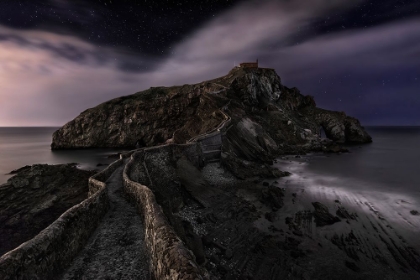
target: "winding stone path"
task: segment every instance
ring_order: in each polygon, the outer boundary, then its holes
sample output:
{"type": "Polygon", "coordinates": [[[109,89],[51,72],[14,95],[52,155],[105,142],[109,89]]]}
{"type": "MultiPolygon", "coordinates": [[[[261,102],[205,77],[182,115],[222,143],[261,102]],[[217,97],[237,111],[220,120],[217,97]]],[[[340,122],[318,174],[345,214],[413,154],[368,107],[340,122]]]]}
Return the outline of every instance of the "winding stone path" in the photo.
{"type": "Polygon", "coordinates": [[[123,188],[122,177],[123,165],[114,172],[107,182],[108,193],[110,200],[110,209],[104,217],[91,237],[84,249],[80,252],[66,272],[62,275],[61,279],[146,279],[150,279],[149,266],[149,260],[145,246],[144,239],[144,230],[142,221],[135,207],[127,201],[123,188]]]}

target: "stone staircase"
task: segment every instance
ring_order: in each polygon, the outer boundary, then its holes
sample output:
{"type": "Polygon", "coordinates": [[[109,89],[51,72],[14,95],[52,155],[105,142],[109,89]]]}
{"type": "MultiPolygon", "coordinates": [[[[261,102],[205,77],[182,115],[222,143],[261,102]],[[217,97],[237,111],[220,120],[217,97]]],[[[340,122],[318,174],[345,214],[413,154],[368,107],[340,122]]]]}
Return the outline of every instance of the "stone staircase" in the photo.
{"type": "Polygon", "coordinates": [[[204,158],[205,163],[219,162],[221,157],[221,151],[220,149],[218,150],[212,150],[203,152],[204,158]]]}
{"type": "Polygon", "coordinates": [[[222,136],[220,132],[218,132],[218,133],[214,135],[210,135],[205,138],[198,141],[200,144],[201,149],[203,154],[203,159],[205,163],[216,162],[220,161],[221,156],[222,140],[222,136]]]}
{"type": "Polygon", "coordinates": [[[225,120],[216,128],[211,131],[205,133],[194,137],[187,142],[188,143],[196,142],[200,144],[201,149],[203,156],[204,164],[214,162],[219,162],[221,157],[222,143],[222,138],[224,134],[231,122],[231,118],[226,114],[222,111],[227,109],[230,102],[223,107],[223,110],[219,111],[225,116],[225,120]]]}

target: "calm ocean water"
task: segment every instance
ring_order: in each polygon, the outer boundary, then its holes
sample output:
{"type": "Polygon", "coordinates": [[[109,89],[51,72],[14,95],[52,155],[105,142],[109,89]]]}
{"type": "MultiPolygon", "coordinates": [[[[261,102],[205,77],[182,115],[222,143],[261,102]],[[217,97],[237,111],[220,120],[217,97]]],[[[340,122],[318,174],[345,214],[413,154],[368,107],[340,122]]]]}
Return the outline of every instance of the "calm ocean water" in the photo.
{"type": "MultiPolygon", "coordinates": [[[[373,138],[373,144],[350,147],[351,153],[347,154],[325,156],[323,155],[309,157],[307,161],[297,166],[285,162],[281,163],[282,169],[288,169],[293,172],[301,173],[308,177],[317,178],[321,184],[323,179],[334,180],[340,180],[339,185],[348,187],[357,190],[365,190],[373,187],[386,191],[400,191],[412,194],[420,195],[420,127],[366,127],[373,138]]],[[[0,184],[5,182],[10,176],[5,174],[16,168],[37,163],[47,163],[52,164],[76,162],[83,168],[89,168],[94,169],[98,163],[108,163],[112,161],[108,156],[119,151],[105,149],[83,150],[51,151],[50,146],[52,134],[57,128],[49,127],[36,127],[20,128],[0,128],[0,184]]]]}
{"type": "Polygon", "coordinates": [[[290,171],[294,173],[302,174],[306,178],[310,177],[319,183],[327,185],[333,181],[336,181],[337,185],[350,188],[353,190],[365,190],[373,187],[385,191],[401,191],[420,195],[420,127],[366,127],[367,130],[373,139],[373,143],[356,146],[349,146],[350,153],[338,154],[312,154],[301,159],[296,159],[292,156],[287,160],[281,160],[277,166],[281,169],[290,171]]]}
{"type": "Polygon", "coordinates": [[[407,192],[420,194],[420,127],[368,127],[367,129],[373,139],[374,143],[355,147],[349,147],[352,153],[346,154],[315,157],[307,167],[307,171],[321,175],[329,175],[338,177],[345,181],[359,180],[361,184],[353,184],[351,188],[358,189],[363,189],[370,185],[375,185],[385,191],[390,191],[403,190],[407,192]]]}
{"type": "Polygon", "coordinates": [[[27,165],[31,165],[37,163],[43,163],[54,164],[75,162],[79,164],[80,168],[87,169],[101,169],[101,167],[97,167],[97,163],[109,163],[115,160],[107,157],[121,151],[119,150],[103,149],[81,150],[51,151],[50,146],[53,132],[59,128],[51,127],[0,127],[0,184],[5,183],[10,176],[5,174],[13,170],[27,165]]]}

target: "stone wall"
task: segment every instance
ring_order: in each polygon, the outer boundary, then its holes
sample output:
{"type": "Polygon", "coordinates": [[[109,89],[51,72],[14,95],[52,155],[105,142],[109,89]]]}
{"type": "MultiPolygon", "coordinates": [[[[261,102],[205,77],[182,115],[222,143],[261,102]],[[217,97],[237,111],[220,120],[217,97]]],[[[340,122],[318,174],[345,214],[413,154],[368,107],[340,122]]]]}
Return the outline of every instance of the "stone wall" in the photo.
{"type": "Polygon", "coordinates": [[[84,246],[99,222],[108,209],[109,203],[108,195],[105,186],[105,181],[124,161],[118,160],[101,172],[93,176],[89,180],[89,197],[85,200],[69,209],[64,213],[53,223],[32,239],[22,244],[18,247],[0,257],[0,279],[56,279],[84,246]]]}
{"type": "MultiPolygon", "coordinates": [[[[125,167],[123,174],[123,178],[125,190],[130,196],[136,204],[139,211],[143,218],[145,229],[145,242],[150,254],[151,269],[154,279],[208,279],[207,275],[197,264],[194,254],[189,250],[186,247],[170,225],[161,207],[156,201],[154,194],[148,187],[139,183],[132,181],[128,175],[133,167],[135,161],[144,156],[140,153],[136,153],[132,155],[131,161],[125,167]]],[[[151,151],[144,150],[143,154],[151,151]]]]}
{"type": "Polygon", "coordinates": [[[112,163],[106,168],[100,172],[93,176],[89,178],[89,197],[95,193],[99,190],[103,188],[105,188],[106,184],[105,185],[106,180],[110,177],[115,170],[122,165],[124,161],[123,159],[120,159],[112,163]]]}

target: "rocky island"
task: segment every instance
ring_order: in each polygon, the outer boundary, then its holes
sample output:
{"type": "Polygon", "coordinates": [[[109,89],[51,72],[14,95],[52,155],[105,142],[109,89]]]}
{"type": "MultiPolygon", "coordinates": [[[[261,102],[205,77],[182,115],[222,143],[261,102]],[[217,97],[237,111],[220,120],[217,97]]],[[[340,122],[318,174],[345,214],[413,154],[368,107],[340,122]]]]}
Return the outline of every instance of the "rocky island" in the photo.
{"type": "MultiPolygon", "coordinates": [[[[347,116],[342,112],[329,111],[318,108],[312,96],[303,96],[297,88],[288,88],[284,86],[274,69],[236,67],[225,76],[197,84],[169,87],[156,87],[131,95],[117,98],[85,111],[54,133],[51,149],[62,149],[104,147],[135,147],[137,142],[146,147],[162,144],[168,141],[179,144],[185,143],[191,138],[214,129],[224,120],[227,114],[231,119],[232,134],[240,138],[245,137],[243,141],[263,149],[273,157],[279,154],[301,151],[319,150],[321,148],[320,129],[324,130],[327,137],[338,143],[369,143],[371,139],[357,119],[347,116]],[[251,139],[253,134],[258,134],[258,144],[256,139],[251,139]]],[[[241,144],[228,136],[229,145],[232,149],[241,144]]]]}
{"type": "Polygon", "coordinates": [[[0,277],[4,279],[25,278],[31,273],[45,279],[95,279],[99,278],[180,279],[418,279],[420,271],[420,256],[387,221],[379,219],[377,213],[365,213],[350,203],[338,200],[328,201],[322,196],[309,196],[303,188],[287,189],[285,179],[290,173],[279,170],[273,163],[288,155],[297,155],[297,161],[310,152],[343,152],[348,150],[340,145],[369,143],[373,140],[357,120],[343,113],[318,108],[313,97],[302,95],[298,89],[285,87],[274,70],[248,65],[234,68],[225,76],[196,84],[170,87],[154,87],[135,94],[114,99],[87,110],[55,132],[51,149],[112,148],[128,148],[133,150],[120,155],[120,159],[89,179],[89,197],[67,211],[37,236],[0,257],[0,277]]]}

